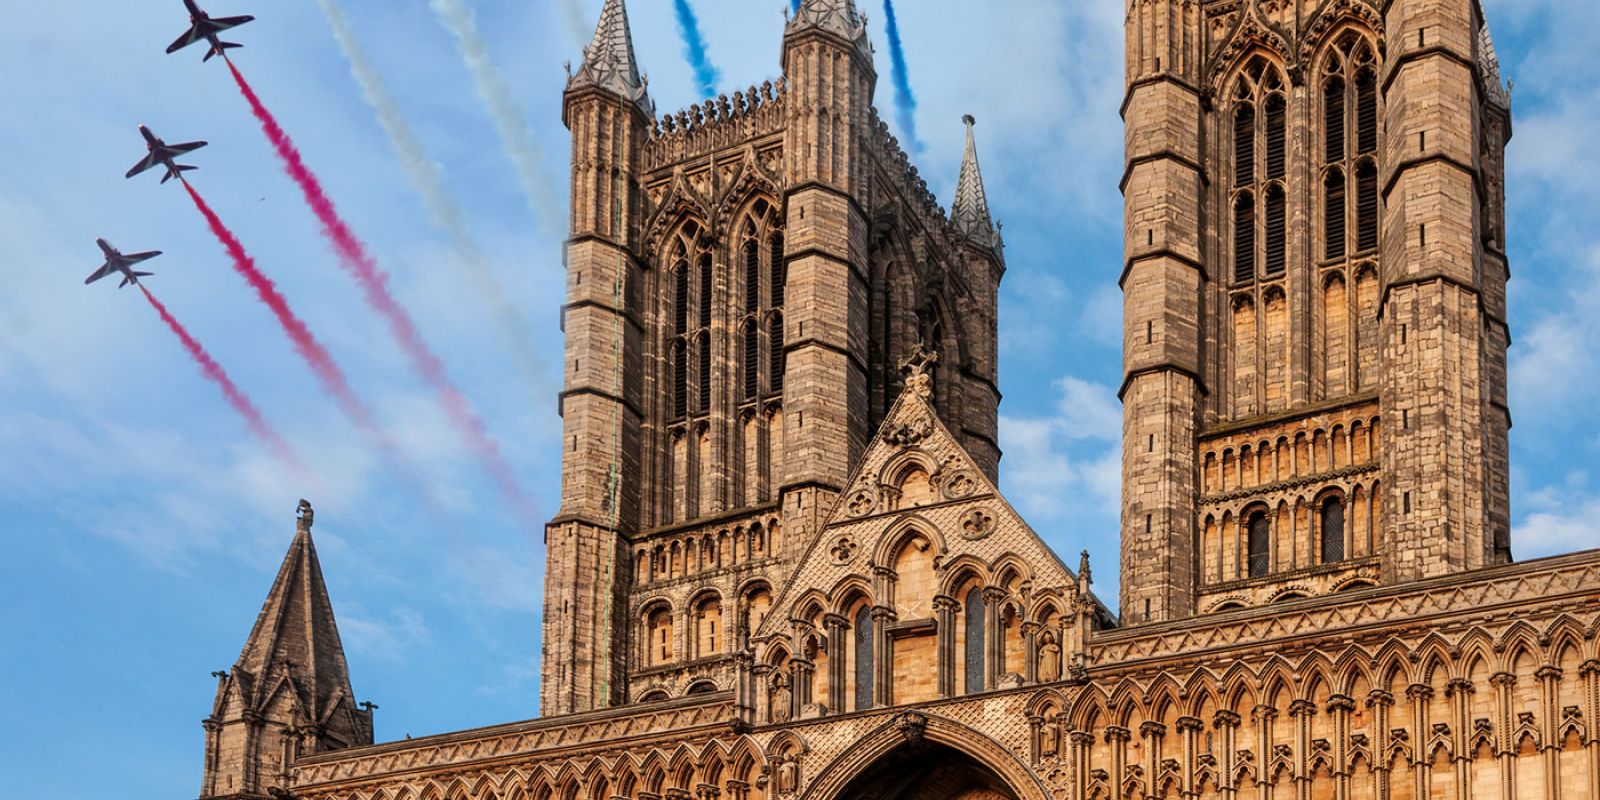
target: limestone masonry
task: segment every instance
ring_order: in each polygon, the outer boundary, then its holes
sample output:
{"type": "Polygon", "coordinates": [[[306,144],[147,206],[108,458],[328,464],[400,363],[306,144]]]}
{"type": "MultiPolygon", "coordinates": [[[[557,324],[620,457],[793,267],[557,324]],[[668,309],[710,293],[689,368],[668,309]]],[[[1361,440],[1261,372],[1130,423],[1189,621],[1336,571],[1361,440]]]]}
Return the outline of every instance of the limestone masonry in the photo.
{"type": "Polygon", "coordinates": [[[594,39],[569,81],[561,112],[572,137],[564,370],[561,510],[549,524],[540,719],[374,745],[370,708],[356,704],[304,504],[293,546],[235,668],[222,674],[207,731],[202,799],[416,800],[1360,800],[1600,798],[1600,608],[1600,550],[1517,564],[1510,557],[1503,149],[1511,134],[1510,101],[1477,0],[1129,0],[1126,23],[1123,453],[1121,595],[1115,611],[1093,596],[1087,555],[1070,570],[998,493],[997,291],[1007,264],[984,192],[971,117],[955,201],[942,209],[874,109],[875,59],[854,0],[805,0],[786,26],[780,77],[659,118],[637,66],[623,0],[606,0],[594,39]]]}

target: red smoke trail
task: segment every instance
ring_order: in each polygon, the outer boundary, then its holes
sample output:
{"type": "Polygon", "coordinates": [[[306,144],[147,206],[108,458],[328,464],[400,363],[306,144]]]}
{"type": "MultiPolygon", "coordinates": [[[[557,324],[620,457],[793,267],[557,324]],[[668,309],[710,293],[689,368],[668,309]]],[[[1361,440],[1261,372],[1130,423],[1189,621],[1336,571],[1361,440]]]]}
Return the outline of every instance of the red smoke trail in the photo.
{"type": "Polygon", "coordinates": [[[296,350],[311,368],[326,390],[333,395],[342,410],[362,429],[387,444],[368,410],[351,389],[345,376],[330,354],[311,332],[305,322],[296,315],[272,281],[260,271],[240,241],[192,186],[184,179],[183,184],[196,207],[205,218],[213,234],[225,248],[235,271],[243,277],[256,292],[258,297],[275,315],[296,350]]]}
{"type": "Polygon", "coordinates": [[[301,471],[301,463],[283,439],[265,420],[255,405],[230,378],[222,367],[152,293],[141,284],[136,284],[150,304],[180,341],[207,378],[218,386],[231,406],[244,418],[252,433],[269,446],[277,457],[297,471],[301,471]]]}
{"type": "Polygon", "coordinates": [[[225,58],[233,77],[290,177],[296,182],[339,258],[341,265],[358,284],[366,300],[386,321],[392,334],[426,382],[433,387],[451,420],[461,431],[506,495],[532,517],[532,508],[517,485],[513,472],[484,426],[449,379],[443,364],[425,343],[411,318],[388,291],[387,278],[339,214],[315,175],[305,164],[297,148],[233,63],[225,58]]]}

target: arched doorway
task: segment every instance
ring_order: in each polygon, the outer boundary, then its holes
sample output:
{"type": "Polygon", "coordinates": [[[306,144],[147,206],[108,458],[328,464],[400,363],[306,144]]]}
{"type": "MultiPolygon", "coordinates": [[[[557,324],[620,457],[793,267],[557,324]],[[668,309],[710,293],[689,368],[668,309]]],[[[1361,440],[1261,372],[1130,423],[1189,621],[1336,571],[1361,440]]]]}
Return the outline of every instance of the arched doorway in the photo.
{"type": "Polygon", "coordinates": [[[904,743],[879,759],[848,783],[837,800],[1020,800],[1002,777],[972,757],[950,746],[927,740],[904,743]]]}

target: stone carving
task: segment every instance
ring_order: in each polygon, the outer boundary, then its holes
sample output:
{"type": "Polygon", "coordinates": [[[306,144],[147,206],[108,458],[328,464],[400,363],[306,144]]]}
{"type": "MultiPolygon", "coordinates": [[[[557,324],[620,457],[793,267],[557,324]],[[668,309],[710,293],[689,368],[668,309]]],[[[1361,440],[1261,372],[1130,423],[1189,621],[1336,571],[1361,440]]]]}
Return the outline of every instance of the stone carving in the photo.
{"type": "Polygon", "coordinates": [[[912,743],[919,742],[925,734],[927,722],[927,717],[919,712],[907,711],[896,716],[894,722],[896,728],[907,742],[912,743]]]}
{"type": "Polygon", "coordinates": [[[1061,673],[1061,647],[1047,634],[1039,649],[1038,662],[1036,672],[1038,679],[1041,683],[1047,683],[1059,680],[1061,673]]]}
{"type": "Polygon", "coordinates": [[[784,723],[789,721],[791,716],[791,694],[785,674],[781,671],[773,674],[768,696],[769,710],[769,720],[774,723],[784,723]]]}
{"type": "Polygon", "coordinates": [[[972,494],[978,487],[977,477],[967,470],[959,470],[945,478],[941,483],[941,489],[945,497],[952,500],[962,499],[972,494]]]}
{"type": "Polygon", "coordinates": [[[847,534],[839,537],[830,548],[829,552],[834,562],[841,565],[851,561],[859,548],[856,542],[847,534]]]}
{"type": "Polygon", "coordinates": [[[883,437],[884,441],[891,445],[904,447],[914,445],[924,440],[932,433],[933,427],[932,419],[923,414],[918,414],[905,421],[889,426],[884,432],[883,437]]]}
{"type": "Polygon", "coordinates": [[[995,517],[988,509],[978,508],[970,511],[963,517],[962,524],[963,538],[972,541],[984,539],[992,533],[995,527],[995,517]]]}
{"type": "Polygon", "coordinates": [[[847,516],[854,518],[865,516],[873,512],[879,503],[876,493],[866,489],[861,489],[853,493],[846,503],[845,508],[847,516]]]}

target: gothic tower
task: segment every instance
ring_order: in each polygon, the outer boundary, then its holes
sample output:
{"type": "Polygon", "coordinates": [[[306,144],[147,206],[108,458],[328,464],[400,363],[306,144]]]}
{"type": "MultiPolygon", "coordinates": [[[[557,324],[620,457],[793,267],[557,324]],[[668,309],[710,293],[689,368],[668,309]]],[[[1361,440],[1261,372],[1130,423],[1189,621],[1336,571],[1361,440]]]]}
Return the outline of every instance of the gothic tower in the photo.
{"type": "Polygon", "coordinates": [[[1380,7],[1365,0],[1131,0],[1127,17],[1125,252],[1122,616],[1125,623],[1153,622],[1358,587],[1418,580],[1509,561],[1505,290],[1507,270],[1503,247],[1503,148],[1510,133],[1509,102],[1476,0],[1396,0],[1380,7]]]}
{"type": "Polygon", "coordinates": [[[218,688],[211,714],[204,720],[205,754],[201,800],[262,800],[280,793],[290,782],[290,766],[297,758],[336,749],[373,744],[372,706],[356,704],[339,633],[311,535],[314,511],[304,499],[300,503],[295,537],[242,651],[231,670],[217,672],[218,688]]]}
{"type": "Polygon", "coordinates": [[[565,363],[562,509],[548,528],[542,714],[553,715],[731,685],[735,636],[758,622],[844,485],[901,387],[901,362],[921,346],[941,353],[934,376],[939,413],[992,478],[998,467],[995,300],[1004,267],[1002,243],[989,213],[971,134],[952,213],[942,210],[872,106],[876,75],[865,21],[852,0],[805,0],[785,25],[779,77],[657,119],[634,55],[623,0],[606,0],[595,35],[564,94],[564,119],[572,135],[571,228],[566,250],[565,363]]]}

